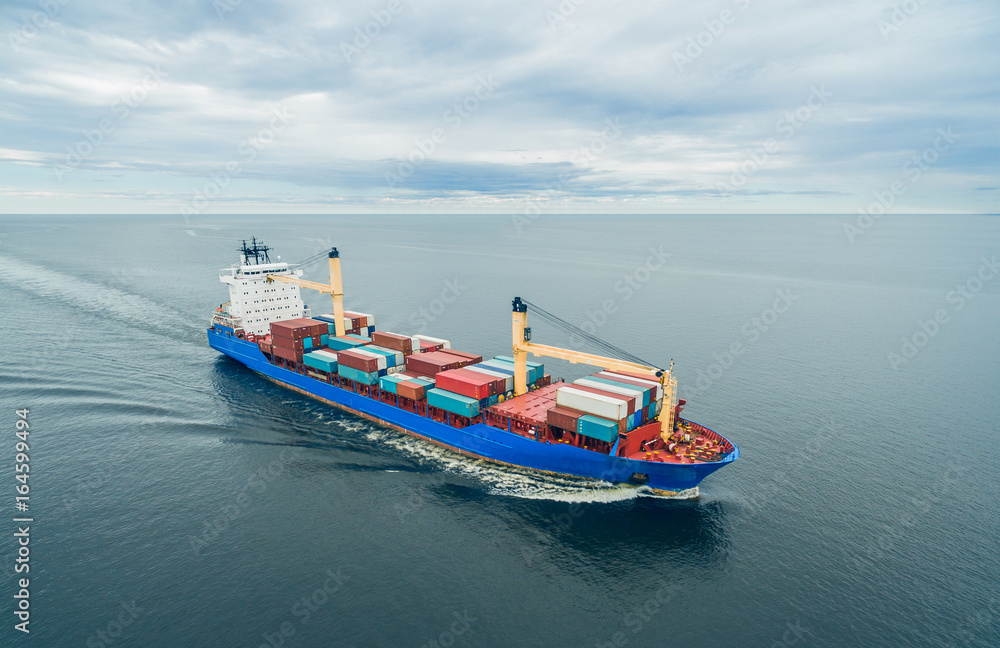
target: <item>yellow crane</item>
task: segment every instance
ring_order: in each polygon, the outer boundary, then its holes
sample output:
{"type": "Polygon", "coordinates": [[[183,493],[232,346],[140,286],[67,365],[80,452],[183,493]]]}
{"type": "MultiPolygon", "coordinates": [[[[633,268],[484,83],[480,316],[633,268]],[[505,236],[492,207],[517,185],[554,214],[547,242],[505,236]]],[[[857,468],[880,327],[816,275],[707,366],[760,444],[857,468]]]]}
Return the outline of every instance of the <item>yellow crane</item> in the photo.
{"type": "Polygon", "coordinates": [[[512,332],[513,354],[515,362],[515,397],[527,393],[527,359],[529,354],[565,360],[574,364],[581,363],[607,370],[648,375],[650,379],[659,382],[662,387],[662,406],[659,416],[661,436],[665,441],[673,433],[677,390],[677,383],[672,374],[672,361],[670,370],[664,371],[648,365],[534,343],[530,342],[530,329],[527,325],[527,304],[517,296],[513,302],[512,332]]]}
{"type": "Polygon", "coordinates": [[[339,251],[334,247],[329,251],[328,256],[330,279],[329,285],[285,275],[267,274],[267,282],[277,281],[283,283],[297,285],[303,288],[308,288],[326,294],[332,294],[336,336],[343,337],[345,333],[343,302],[343,287],[339,251]]]}

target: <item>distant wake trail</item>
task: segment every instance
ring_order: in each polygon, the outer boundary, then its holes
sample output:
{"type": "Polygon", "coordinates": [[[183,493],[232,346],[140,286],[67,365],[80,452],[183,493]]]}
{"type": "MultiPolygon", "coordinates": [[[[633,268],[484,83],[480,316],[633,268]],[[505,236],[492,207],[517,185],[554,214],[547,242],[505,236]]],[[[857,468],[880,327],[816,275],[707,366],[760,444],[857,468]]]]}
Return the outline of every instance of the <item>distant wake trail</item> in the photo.
{"type": "Polygon", "coordinates": [[[99,316],[112,318],[133,325],[140,321],[146,329],[176,339],[192,342],[204,327],[187,316],[146,298],[28,263],[0,256],[0,282],[45,298],[53,298],[72,306],[99,316]]]}

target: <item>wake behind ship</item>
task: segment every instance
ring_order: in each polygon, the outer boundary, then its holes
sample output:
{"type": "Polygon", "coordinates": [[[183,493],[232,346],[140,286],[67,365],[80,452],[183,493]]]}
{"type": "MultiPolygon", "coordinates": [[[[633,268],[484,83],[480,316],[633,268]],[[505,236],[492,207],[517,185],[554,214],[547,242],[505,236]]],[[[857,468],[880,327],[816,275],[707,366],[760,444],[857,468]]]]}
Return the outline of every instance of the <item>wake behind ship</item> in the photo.
{"type": "Polygon", "coordinates": [[[219,277],[229,288],[230,300],[217,308],[207,332],[210,346],[277,383],[363,417],[458,452],[494,462],[563,475],[644,486],[663,496],[695,488],[706,476],[739,458],[739,448],[712,430],[679,416],[686,401],[677,399],[677,384],[672,369],[658,369],[580,330],[574,331],[625,360],[532,343],[527,311],[563,328],[572,326],[519,297],[512,301],[512,355],[492,358],[454,349],[447,339],[378,331],[372,314],[344,310],[340,258],[336,247],[327,252],[330,284],[302,280],[302,270],[269,259],[270,248],[253,238],[250,245],[243,241],[240,261],[219,277]],[[529,354],[593,366],[601,371],[568,384],[545,373],[543,364],[527,360],[529,354]],[[332,295],[332,313],[310,317],[299,289],[308,288],[332,295]]]}

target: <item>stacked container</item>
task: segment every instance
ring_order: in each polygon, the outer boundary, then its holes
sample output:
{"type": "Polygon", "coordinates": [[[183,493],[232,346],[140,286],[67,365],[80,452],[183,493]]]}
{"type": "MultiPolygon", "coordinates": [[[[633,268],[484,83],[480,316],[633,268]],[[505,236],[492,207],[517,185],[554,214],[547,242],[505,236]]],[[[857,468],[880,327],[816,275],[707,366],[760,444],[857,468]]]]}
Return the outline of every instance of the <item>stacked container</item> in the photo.
{"type": "Polygon", "coordinates": [[[376,345],[402,352],[403,354],[408,355],[413,352],[413,342],[411,337],[388,332],[372,332],[372,340],[376,345]]]}
{"type": "Polygon", "coordinates": [[[464,369],[457,369],[443,371],[436,374],[436,387],[454,393],[479,401],[488,400],[490,396],[496,395],[501,379],[464,369]]]}
{"type": "Polygon", "coordinates": [[[427,390],[427,401],[429,405],[446,411],[455,414],[467,417],[472,418],[478,415],[480,411],[480,404],[479,400],[467,397],[437,388],[432,388],[427,390]]]}
{"type": "Polygon", "coordinates": [[[427,350],[434,351],[451,348],[451,343],[447,340],[421,335],[412,336],[417,339],[421,349],[427,351],[427,350]]]}
{"type": "Polygon", "coordinates": [[[322,337],[327,331],[327,325],[321,321],[305,318],[298,318],[290,320],[280,321],[270,323],[272,350],[273,355],[292,361],[301,363],[305,351],[316,348],[322,348],[322,337]]]}
{"type": "Polygon", "coordinates": [[[462,358],[439,351],[419,354],[413,354],[406,356],[405,363],[406,369],[415,373],[427,376],[433,376],[442,371],[453,369],[457,369],[465,366],[470,363],[462,358]]]}
{"type": "Polygon", "coordinates": [[[307,366],[329,373],[336,373],[338,368],[338,359],[337,354],[322,350],[318,350],[303,355],[303,363],[307,366]]]}
{"type": "Polygon", "coordinates": [[[480,355],[477,355],[473,353],[459,351],[449,348],[442,349],[442,352],[462,358],[468,361],[467,364],[474,364],[482,362],[484,358],[480,355]]]}

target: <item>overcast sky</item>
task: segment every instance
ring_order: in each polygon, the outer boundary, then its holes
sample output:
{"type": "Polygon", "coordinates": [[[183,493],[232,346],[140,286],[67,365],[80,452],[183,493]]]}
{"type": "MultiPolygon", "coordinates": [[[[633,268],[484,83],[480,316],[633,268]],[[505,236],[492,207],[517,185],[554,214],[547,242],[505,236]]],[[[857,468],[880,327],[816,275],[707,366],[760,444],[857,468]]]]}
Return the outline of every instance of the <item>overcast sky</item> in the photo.
{"type": "Polygon", "coordinates": [[[7,213],[492,212],[531,215],[538,213],[723,213],[1000,212],[1000,4],[993,0],[651,2],[582,0],[282,2],[254,0],[95,3],[82,0],[5,1],[0,62],[0,211],[7,213]]]}

